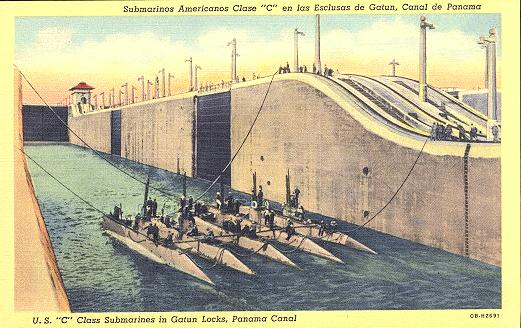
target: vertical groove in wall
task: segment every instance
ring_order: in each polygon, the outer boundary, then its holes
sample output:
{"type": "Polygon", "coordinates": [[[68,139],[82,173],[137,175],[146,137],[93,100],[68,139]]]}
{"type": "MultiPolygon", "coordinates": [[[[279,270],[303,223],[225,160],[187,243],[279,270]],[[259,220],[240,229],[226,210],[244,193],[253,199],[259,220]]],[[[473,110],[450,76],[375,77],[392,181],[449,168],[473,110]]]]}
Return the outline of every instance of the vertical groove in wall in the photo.
{"type": "Polygon", "coordinates": [[[197,177],[197,124],[198,102],[198,97],[194,95],[193,103],[194,103],[192,115],[192,177],[197,177]]]}
{"type": "Polygon", "coordinates": [[[468,171],[469,167],[468,166],[469,154],[471,146],[470,144],[467,144],[465,149],[464,156],[463,179],[464,177],[464,213],[465,229],[464,231],[465,235],[464,250],[465,256],[469,257],[469,192],[468,175],[468,171]]]}

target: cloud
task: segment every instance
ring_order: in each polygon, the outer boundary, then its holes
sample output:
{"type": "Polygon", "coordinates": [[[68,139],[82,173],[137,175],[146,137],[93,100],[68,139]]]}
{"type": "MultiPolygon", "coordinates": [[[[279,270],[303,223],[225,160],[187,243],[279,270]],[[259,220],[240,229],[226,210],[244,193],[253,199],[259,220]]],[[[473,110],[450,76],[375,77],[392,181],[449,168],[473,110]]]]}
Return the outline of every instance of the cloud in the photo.
{"type": "MultiPolygon", "coordinates": [[[[249,28],[217,28],[208,30],[191,40],[184,38],[178,40],[151,32],[109,34],[99,41],[89,40],[81,42],[75,40],[77,33],[71,30],[52,27],[38,31],[36,43],[17,52],[17,64],[23,69],[30,72],[40,83],[46,83],[46,90],[57,89],[48,95],[60,94],[61,100],[70,86],[81,80],[85,80],[97,87],[97,92],[119,86],[127,80],[138,86],[137,77],[144,73],[147,79],[154,80],[160,68],[164,68],[175,75],[174,90],[185,90],[188,82],[188,65],[185,61],[189,56],[193,57],[194,64],[200,65],[199,82],[227,80],[230,76],[230,63],[231,47],[226,44],[236,37],[239,56],[237,62],[239,75],[250,78],[253,72],[264,75],[273,73],[278,66],[286,63],[293,64],[293,28],[283,29],[272,38],[249,28]]],[[[344,28],[324,31],[321,38],[321,62],[342,72],[373,75],[390,73],[389,61],[395,58],[402,64],[398,67],[399,74],[417,77],[418,61],[419,28],[416,23],[404,21],[398,17],[391,21],[378,20],[365,28],[355,31],[344,28]]],[[[467,76],[462,81],[464,87],[473,87],[483,82],[484,52],[476,43],[477,36],[466,34],[459,29],[444,30],[440,28],[428,31],[427,39],[429,75],[435,85],[457,85],[461,76],[467,76]]],[[[299,62],[311,69],[314,59],[314,30],[299,38],[299,62]]]]}
{"type": "Polygon", "coordinates": [[[51,49],[62,49],[68,46],[72,43],[72,38],[74,31],[70,29],[65,29],[57,27],[51,27],[40,30],[37,35],[37,42],[36,47],[50,50],[51,49]]]}

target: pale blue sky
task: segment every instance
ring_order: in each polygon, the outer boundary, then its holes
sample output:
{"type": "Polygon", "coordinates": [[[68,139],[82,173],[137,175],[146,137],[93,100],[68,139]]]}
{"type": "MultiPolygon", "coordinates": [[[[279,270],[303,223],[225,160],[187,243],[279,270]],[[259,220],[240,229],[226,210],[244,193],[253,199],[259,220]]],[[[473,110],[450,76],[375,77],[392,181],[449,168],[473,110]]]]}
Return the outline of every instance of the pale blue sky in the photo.
{"type": "MultiPolygon", "coordinates": [[[[190,16],[114,17],[20,17],[16,19],[16,51],[30,47],[36,42],[39,31],[50,27],[58,27],[75,30],[73,44],[79,44],[85,41],[99,41],[108,35],[116,33],[132,33],[153,32],[163,36],[167,36],[174,41],[183,41],[189,43],[202,34],[211,29],[226,27],[231,28],[246,28],[254,32],[255,36],[263,39],[278,38],[281,30],[298,27],[311,35],[314,33],[314,15],[300,16],[190,16]]],[[[476,36],[486,34],[490,26],[496,26],[500,32],[500,14],[432,14],[427,17],[436,25],[436,29],[440,31],[455,29],[476,36]]],[[[393,21],[398,16],[405,22],[417,23],[419,15],[321,15],[321,22],[322,33],[341,28],[354,32],[364,29],[376,21],[393,21]]]]}

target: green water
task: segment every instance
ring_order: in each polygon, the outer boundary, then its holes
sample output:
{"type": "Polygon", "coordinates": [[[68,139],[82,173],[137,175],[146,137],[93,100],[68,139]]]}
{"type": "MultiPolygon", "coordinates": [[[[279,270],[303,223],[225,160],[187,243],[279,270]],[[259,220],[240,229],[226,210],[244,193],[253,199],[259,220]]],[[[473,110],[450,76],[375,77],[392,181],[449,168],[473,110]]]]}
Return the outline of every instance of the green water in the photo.
{"type": "MultiPolygon", "coordinates": [[[[154,262],[134,252],[103,234],[100,213],[86,205],[58,184],[28,159],[38,199],[46,222],[73,311],[85,312],[140,311],[212,311],[237,310],[433,309],[496,308],[501,307],[501,270],[497,267],[366,229],[357,230],[352,236],[380,253],[373,255],[326,243],[321,244],[346,263],[338,264],[301,252],[287,254],[302,270],[291,268],[257,255],[242,259],[257,275],[249,276],[218,266],[209,268],[213,263],[194,258],[217,285],[211,287],[171,268],[154,262]]],[[[115,204],[121,203],[125,213],[136,212],[142,201],[143,185],[126,176],[88,150],[70,145],[56,144],[36,145],[26,145],[26,152],[65,184],[105,212],[111,211],[115,204]]],[[[111,159],[120,167],[145,181],[149,174],[153,185],[179,195],[181,191],[181,177],[169,172],[119,159],[111,159]]],[[[188,179],[188,194],[198,195],[208,186],[208,182],[188,179]]],[[[165,203],[165,213],[175,208],[175,200],[170,200],[160,194],[152,192],[151,196],[157,198],[160,209],[165,203]]],[[[278,244],[273,244],[284,252],[290,249],[278,244]]],[[[348,230],[351,226],[343,223],[340,229],[348,230]]]]}

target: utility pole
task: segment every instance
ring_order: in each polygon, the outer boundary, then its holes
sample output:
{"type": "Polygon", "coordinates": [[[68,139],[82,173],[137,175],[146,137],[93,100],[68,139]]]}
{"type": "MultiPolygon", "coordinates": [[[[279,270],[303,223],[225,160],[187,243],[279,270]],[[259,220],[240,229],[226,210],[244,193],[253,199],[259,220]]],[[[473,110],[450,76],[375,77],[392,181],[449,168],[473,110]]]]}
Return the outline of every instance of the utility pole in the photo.
{"type": "Polygon", "coordinates": [[[159,98],[160,94],[159,93],[159,77],[156,75],[154,86],[154,97],[155,99],[159,98]]]}
{"type": "Polygon", "coordinates": [[[426,32],[427,28],[431,29],[435,28],[433,24],[428,22],[425,16],[420,16],[420,36],[419,59],[420,63],[419,64],[419,100],[426,103],[427,97],[427,80],[426,67],[427,63],[426,50],[426,32]]]}
{"type": "Polygon", "coordinates": [[[400,65],[397,61],[396,62],[394,58],[393,59],[389,64],[390,65],[392,65],[392,76],[396,76],[396,66],[399,65],[400,65]]]}
{"type": "Polygon", "coordinates": [[[305,36],[304,32],[298,31],[298,28],[295,28],[294,31],[294,72],[298,72],[299,70],[299,66],[298,47],[298,39],[299,35],[305,36]]]}
{"type": "Polygon", "coordinates": [[[111,90],[111,106],[109,107],[114,108],[115,106],[115,90],[113,87],[111,90]]]}
{"type": "Polygon", "coordinates": [[[171,78],[174,78],[174,75],[170,73],[168,75],[168,96],[171,96],[171,78]]]}
{"type": "Polygon", "coordinates": [[[141,101],[144,101],[145,99],[145,92],[144,79],[144,75],[143,75],[138,78],[138,81],[141,81],[141,101]]]}
{"type": "Polygon", "coordinates": [[[195,65],[194,70],[194,90],[198,90],[198,70],[200,70],[202,69],[201,66],[197,65],[195,65]]]}
{"type": "Polygon", "coordinates": [[[486,66],[487,70],[486,72],[487,96],[487,140],[493,140],[494,138],[492,131],[493,127],[498,128],[496,124],[498,119],[497,106],[497,96],[496,73],[496,50],[497,32],[495,27],[492,27],[489,31],[489,36],[480,36],[478,43],[484,46],[486,50],[486,66]]]}
{"type": "Polygon", "coordinates": [[[193,89],[193,61],[191,56],[190,55],[189,59],[185,60],[185,62],[189,62],[190,66],[189,67],[189,86],[188,91],[192,91],[193,89]]]}
{"type": "Polygon", "coordinates": [[[316,13],[315,30],[315,62],[316,72],[317,74],[321,74],[321,69],[320,48],[320,15],[316,13]]]}
{"type": "MultiPolygon", "coordinates": [[[[128,97],[128,82],[127,82],[120,87],[124,88],[124,93],[125,105],[128,105],[129,102],[128,97]]],[[[121,101],[120,102],[121,104],[121,101]]]]}
{"type": "Polygon", "coordinates": [[[133,84],[131,87],[131,103],[134,104],[135,102],[135,92],[137,89],[133,84]]]}
{"type": "Polygon", "coordinates": [[[166,80],[165,75],[165,68],[163,68],[157,72],[162,74],[162,97],[165,97],[166,95],[165,86],[166,88],[165,78],[166,80]]]}
{"type": "Polygon", "coordinates": [[[232,46],[231,61],[231,80],[232,82],[236,82],[237,80],[236,58],[240,55],[237,54],[237,43],[235,38],[234,37],[232,41],[228,42],[227,46],[232,46]]]}

